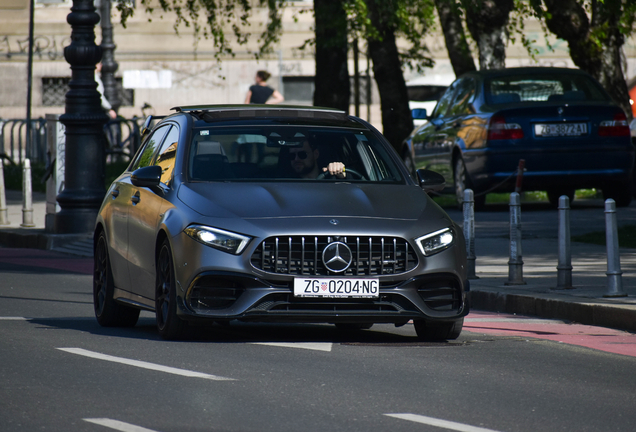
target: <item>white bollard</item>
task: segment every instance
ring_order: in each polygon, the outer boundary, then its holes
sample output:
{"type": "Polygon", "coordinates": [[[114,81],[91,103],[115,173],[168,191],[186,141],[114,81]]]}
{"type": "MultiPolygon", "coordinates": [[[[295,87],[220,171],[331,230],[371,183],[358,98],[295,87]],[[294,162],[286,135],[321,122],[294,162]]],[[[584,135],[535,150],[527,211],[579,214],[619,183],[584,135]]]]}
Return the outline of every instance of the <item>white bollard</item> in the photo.
{"type": "Polygon", "coordinates": [[[608,289],[604,297],[624,297],[628,294],[623,290],[622,283],[622,272],[620,262],[619,245],[618,241],[616,215],[616,208],[614,199],[606,199],[605,204],[606,236],[607,260],[607,270],[606,274],[608,278],[608,289]]]}
{"type": "Polygon", "coordinates": [[[521,231],[521,212],[520,195],[516,192],[510,193],[510,258],[508,263],[509,267],[509,277],[505,285],[525,285],[523,278],[522,244],[521,243],[522,236],[521,231]]]}
{"type": "Polygon", "coordinates": [[[467,279],[479,279],[476,275],[475,260],[476,262],[475,249],[474,211],[474,193],[471,189],[467,189],[464,191],[463,212],[463,231],[466,243],[467,261],[467,279]]]}
{"type": "Polygon", "coordinates": [[[0,159],[0,225],[9,225],[10,223],[8,219],[8,210],[6,202],[5,186],[4,179],[4,163],[3,159],[0,159]]]}
{"type": "Polygon", "coordinates": [[[558,212],[558,254],[557,277],[557,285],[556,289],[572,289],[572,274],[571,253],[571,248],[570,244],[571,240],[570,231],[570,212],[569,197],[565,195],[559,197],[558,212]]]}
{"type": "Polygon", "coordinates": [[[20,227],[35,227],[33,220],[32,192],[31,168],[30,164],[30,160],[28,158],[24,160],[23,173],[23,221],[20,227]]]}

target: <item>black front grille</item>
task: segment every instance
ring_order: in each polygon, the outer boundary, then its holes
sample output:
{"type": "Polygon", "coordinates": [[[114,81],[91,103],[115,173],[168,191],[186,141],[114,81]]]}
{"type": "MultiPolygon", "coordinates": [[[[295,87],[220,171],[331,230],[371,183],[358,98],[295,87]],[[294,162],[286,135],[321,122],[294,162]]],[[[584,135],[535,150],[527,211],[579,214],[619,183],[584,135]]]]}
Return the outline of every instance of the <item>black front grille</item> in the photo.
{"type": "Polygon", "coordinates": [[[271,237],[262,242],[251,257],[251,263],[256,268],[271,273],[284,274],[325,276],[334,274],[348,276],[372,276],[400,274],[411,270],[418,265],[417,254],[406,240],[394,237],[360,236],[288,236],[286,237],[271,237]],[[335,241],[345,243],[351,250],[353,257],[352,263],[344,272],[334,273],[327,269],[323,263],[322,254],[325,247],[335,241]]]}

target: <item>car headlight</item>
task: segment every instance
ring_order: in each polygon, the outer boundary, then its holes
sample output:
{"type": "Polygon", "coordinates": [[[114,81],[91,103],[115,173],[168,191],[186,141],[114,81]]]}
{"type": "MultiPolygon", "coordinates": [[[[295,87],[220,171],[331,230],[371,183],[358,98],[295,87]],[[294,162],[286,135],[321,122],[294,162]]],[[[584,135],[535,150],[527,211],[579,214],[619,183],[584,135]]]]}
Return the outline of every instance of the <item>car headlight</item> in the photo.
{"type": "Polygon", "coordinates": [[[240,254],[248,244],[252,237],[250,237],[236,233],[201,225],[190,225],[183,231],[188,235],[197,241],[208,246],[236,255],[240,254]]]}
{"type": "Polygon", "coordinates": [[[422,253],[426,256],[430,256],[443,250],[450,246],[454,241],[455,236],[454,231],[450,228],[446,228],[420,237],[415,240],[422,253]]]}

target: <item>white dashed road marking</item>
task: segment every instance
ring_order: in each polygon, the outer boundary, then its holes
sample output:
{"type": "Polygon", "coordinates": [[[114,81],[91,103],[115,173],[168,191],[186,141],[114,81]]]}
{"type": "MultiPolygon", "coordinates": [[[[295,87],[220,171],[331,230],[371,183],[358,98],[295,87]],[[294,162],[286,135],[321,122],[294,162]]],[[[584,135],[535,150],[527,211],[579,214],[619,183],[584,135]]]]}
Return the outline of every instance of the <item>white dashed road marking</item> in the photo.
{"type": "Polygon", "coordinates": [[[0,320],[11,320],[26,321],[30,319],[23,317],[22,317],[0,317],[0,320]]]}
{"type": "Polygon", "coordinates": [[[464,424],[425,416],[407,413],[396,413],[394,414],[384,414],[387,416],[393,417],[414,422],[433,426],[449,430],[464,432],[498,432],[493,430],[464,424]]]}
{"type": "Polygon", "coordinates": [[[252,344],[273,346],[290,348],[294,348],[314,350],[329,352],[331,352],[333,343],[313,343],[291,342],[288,343],[284,342],[256,342],[252,344]]]}
{"type": "Polygon", "coordinates": [[[125,432],[158,432],[153,430],[142,427],[119,421],[105,418],[85,418],[84,421],[96,424],[110,428],[118,431],[125,432]]]}
{"type": "Polygon", "coordinates": [[[199,378],[222,381],[229,380],[235,380],[232,378],[228,378],[182,369],[165,366],[147,362],[134,360],[107,355],[78,348],[57,348],[60,350],[70,353],[92,358],[118,363],[124,364],[141,368],[163,372],[188,377],[199,378]]]}

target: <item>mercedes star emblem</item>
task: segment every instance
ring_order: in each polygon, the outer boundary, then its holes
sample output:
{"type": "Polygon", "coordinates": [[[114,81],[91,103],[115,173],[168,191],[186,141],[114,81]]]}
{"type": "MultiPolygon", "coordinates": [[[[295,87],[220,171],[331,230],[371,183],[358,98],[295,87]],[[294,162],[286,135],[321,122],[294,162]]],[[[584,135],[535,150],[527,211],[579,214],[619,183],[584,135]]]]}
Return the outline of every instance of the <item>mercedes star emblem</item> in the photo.
{"type": "Polygon", "coordinates": [[[331,271],[337,273],[345,271],[351,265],[353,257],[351,250],[345,243],[339,242],[333,242],[327,245],[323,251],[323,262],[326,268],[331,271]]]}

